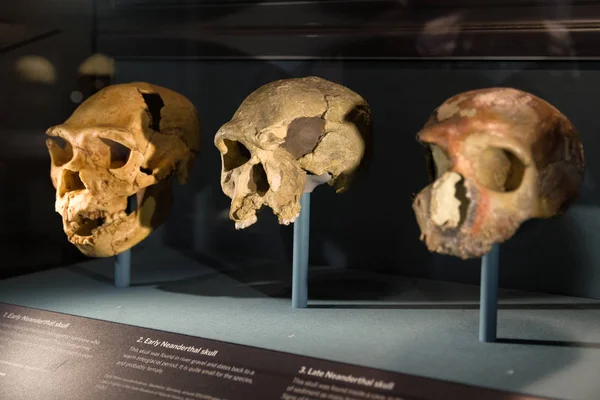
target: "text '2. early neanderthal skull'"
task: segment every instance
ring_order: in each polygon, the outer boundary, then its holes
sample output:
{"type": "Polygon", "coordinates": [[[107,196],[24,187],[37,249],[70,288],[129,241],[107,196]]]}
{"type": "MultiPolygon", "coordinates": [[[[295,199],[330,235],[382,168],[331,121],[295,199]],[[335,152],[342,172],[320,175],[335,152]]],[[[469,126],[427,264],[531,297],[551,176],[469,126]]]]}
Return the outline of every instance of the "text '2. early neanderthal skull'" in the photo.
{"type": "Polygon", "coordinates": [[[525,220],[532,218],[546,218],[561,214],[576,197],[582,180],[584,167],[583,149],[574,128],[567,118],[551,105],[534,95],[510,88],[492,88],[463,93],[450,98],[437,108],[418,135],[418,140],[427,147],[429,171],[433,182],[415,197],[413,206],[421,232],[421,238],[431,251],[466,258],[480,257],[490,251],[493,244],[502,242],[511,237],[525,220]]]}
{"type": "Polygon", "coordinates": [[[65,123],[48,129],[47,145],[51,158],[51,178],[56,191],[56,210],[62,217],[64,230],[70,242],[76,245],[82,253],[94,257],[106,257],[121,253],[143,240],[167,218],[171,202],[171,176],[176,175],[180,183],[186,183],[195,154],[199,151],[199,122],[195,108],[187,98],[171,90],[146,83],[115,84],[106,87],[83,102],[65,123]],[[136,209],[127,209],[128,202],[137,204],[136,209]]]}
{"type": "Polygon", "coordinates": [[[265,205],[272,209],[281,224],[288,224],[295,221],[300,211],[299,201],[305,187],[307,175],[330,176],[329,184],[334,186],[339,193],[346,189],[360,164],[369,142],[371,127],[370,108],[363,98],[344,86],[316,77],[282,79],[262,86],[247,97],[241,104],[231,120],[221,127],[215,137],[215,144],[222,156],[221,184],[224,193],[232,199],[230,216],[239,230],[256,223],[258,210],[265,205]]]}

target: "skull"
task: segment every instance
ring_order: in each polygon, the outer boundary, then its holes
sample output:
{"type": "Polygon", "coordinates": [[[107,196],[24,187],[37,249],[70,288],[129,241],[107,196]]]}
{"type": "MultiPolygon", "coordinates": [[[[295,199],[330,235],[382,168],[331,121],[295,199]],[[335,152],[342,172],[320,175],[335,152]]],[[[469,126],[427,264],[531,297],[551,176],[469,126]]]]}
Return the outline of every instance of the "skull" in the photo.
{"type": "Polygon", "coordinates": [[[415,197],[413,207],[421,232],[421,237],[430,251],[456,256],[464,259],[482,256],[491,250],[492,245],[509,239],[523,222],[532,218],[548,218],[563,212],[576,197],[583,177],[584,164],[583,149],[574,128],[567,118],[547,102],[528,93],[508,88],[492,88],[466,92],[450,98],[437,108],[418,135],[418,140],[427,147],[428,165],[432,183],[415,197]]]}
{"type": "Polygon", "coordinates": [[[335,187],[338,193],[347,189],[359,166],[369,143],[371,122],[369,106],[363,98],[345,87],[317,77],[307,77],[275,81],[261,87],[249,95],[242,103],[231,120],[221,127],[215,137],[215,144],[222,156],[221,184],[224,193],[232,199],[230,217],[235,223],[237,229],[246,228],[257,221],[257,211],[264,205],[269,206],[278,217],[279,223],[286,225],[296,220],[300,210],[300,198],[307,182],[307,175],[326,176],[329,184],[335,187]]]}
{"type": "Polygon", "coordinates": [[[171,202],[171,178],[175,173],[180,183],[186,182],[195,155],[199,148],[199,123],[194,106],[183,96],[168,89],[146,83],[131,83],[108,86],[83,102],[65,123],[47,129],[49,137],[46,142],[51,156],[51,179],[56,191],[55,209],[62,217],[64,230],[69,240],[84,254],[94,257],[107,257],[123,252],[143,240],[167,218],[171,202]],[[129,208],[127,203],[136,205],[129,208]]]}

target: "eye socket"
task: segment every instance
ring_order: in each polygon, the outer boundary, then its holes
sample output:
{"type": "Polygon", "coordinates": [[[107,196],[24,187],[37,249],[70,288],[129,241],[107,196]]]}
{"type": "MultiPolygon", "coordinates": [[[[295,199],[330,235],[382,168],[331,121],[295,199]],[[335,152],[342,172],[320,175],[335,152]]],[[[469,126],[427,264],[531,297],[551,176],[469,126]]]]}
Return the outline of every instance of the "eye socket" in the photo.
{"type": "Polygon", "coordinates": [[[491,190],[501,192],[510,192],[518,189],[522,182],[525,171],[525,165],[518,157],[508,150],[495,147],[488,147],[480,154],[475,166],[475,176],[480,184],[491,190]]]}
{"type": "Polygon", "coordinates": [[[65,139],[61,137],[55,136],[49,136],[46,142],[48,149],[50,153],[52,162],[54,166],[59,167],[69,162],[73,157],[73,149],[70,143],[65,139]]]}
{"type": "Polygon", "coordinates": [[[426,156],[427,169],[431,182],[437,179],[449,170],[452,163],[450,158],[447,154],[442,148],[435,144],[431,143],[427,143],[426,156]]]}
{"type": "Polygon", "coordinates": [[[223,162],[223,166],[225,171],[230,171],[239,167],[243,165],[251,159],[251,153],[241,142],[225,139],[224,143],[227,149],[227,150],[222,156],[223,162]]]}
{"type": "Polygon", "coordinates": [[[110,169],[117,169],[122,167],[126,164],[129,159],[131,151],[129,148],[115,141],[101,137],[101,141],[109,147],[110,153],[110,169]]]}

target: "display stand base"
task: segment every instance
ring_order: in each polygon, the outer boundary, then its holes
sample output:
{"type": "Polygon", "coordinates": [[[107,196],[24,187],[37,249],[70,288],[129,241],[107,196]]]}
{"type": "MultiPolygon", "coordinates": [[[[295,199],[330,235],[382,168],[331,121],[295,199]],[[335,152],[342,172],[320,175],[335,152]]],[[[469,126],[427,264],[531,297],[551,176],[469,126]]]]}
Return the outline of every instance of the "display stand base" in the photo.
{"type": "MultiPolygon", "coordinates": [[[[101,258],[59,268],[53,268],[0,281],[0,301],[40,309],[267,349],[468,384],[522,392],[557,399],[596,399],[600,390],[597,372],[600,368],[600,301],[549,294],[498,290],[498,297],[502,299],[502,327],[496,344],[484,346],[477,338],[479,322],[480,286],[402,277],[373,271],[354,270],[339,266],[311,266],[310,309],[291,309],[289,295],[286,291],[291,281],[291,262],[272,263],[266,276],[265,265],[271,260],[235,259],[239,277],[233,270],[220,271],[222,264],[209,265],[177,250],[149,242],[143,243],[131,249],[131,289],[120,289],[113,286],[114,259],[101,258]],[[265,284],[275,280],[277,285],[265,292],[265,284]]],[[[6,372],[10,366],[0,365],[0,372],[6,372]]],[[[0,356],[6,355],[5,349],[0,349],[0,356]]]]}
{"type": "Polygon", "coordinates": [[[494,244],[491,251],[482,257],[481,266],[480,303],[480,313],[479,340],[483,342],[495,342],[497,337],[497,311],[498,295],[499,273],[499,257],[500,247],[498,244],[494,244]]]}
{"type": "Polygon", "coordinates": [[[308,300],[308,272],[309,250],[310,214],[310,192],[306,192],[302,194],[300,202],[301,210],[298,218],[294,224],[293,253],[292,301],[292,308],[306,308],[308,300]]]}

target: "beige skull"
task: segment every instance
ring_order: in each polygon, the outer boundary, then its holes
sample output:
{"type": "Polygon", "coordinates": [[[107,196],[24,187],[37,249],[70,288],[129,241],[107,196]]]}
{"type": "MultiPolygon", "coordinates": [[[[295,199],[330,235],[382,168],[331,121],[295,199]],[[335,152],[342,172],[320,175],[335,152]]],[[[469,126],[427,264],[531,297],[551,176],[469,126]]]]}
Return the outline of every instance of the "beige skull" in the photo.
{"type": "Polygon", "coordinates": [[[51,179],[56,190],[56,211],[62,215],[64,230],[70,242],[76,245],[82,253],[94,257],[107,257],[123,252],[141,241],[165,220],[170,209],[171,195],[171,175],[176,174],[181,183],[186,183],[193,159],[199,148],[199,123],[194,106],[183,96],[171,90],[145,83],[109,85],[82,103],[65,123],[48,129],[47,145],[51,156],[51,179]],[[128,199],[138,206],[127,210],[128,199]]]}
{"type": "Polygon", "coordinates": [[[307,174],[330,177],[329,184],[334,186],[338,193],[345,190],[360,164],[370,136],[370,112],[368,104],[357,94],[342,86],[317,77],[307,77],[275,81],[260,87],[245,99],[230,121],[223,125],[215,136],[215,144],[222,156],[222,167],[221,182],[224,193],[232,199],[230,215],[239,230],[252,225],[257,219],[256,213],[264,205],[269,206],[278,217],[279,223],[287,225],[296,219],[300,210],[299,200],[307,180],[307,174]]]}
{"type": "Polygon", "coordinates": [[[428,150],[429,168],[433,183],[415,197],[413,206],[421,232],[421,238],[431,251],[466,258],[480,257],[490,251],[493,244],[502,242],[511,237],[525,220],[532,218],[548,218],[563,212],[576,197],[583,176],[584,162],[582,146],[571,123],[555,108],[543,100],[525,92],[507,88],[492,88],[463,93],[449,99],[437,108],[418,136],[418,140],[425,144],[428,150]]]}

